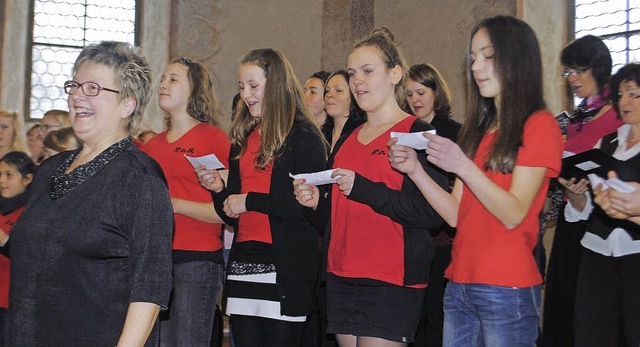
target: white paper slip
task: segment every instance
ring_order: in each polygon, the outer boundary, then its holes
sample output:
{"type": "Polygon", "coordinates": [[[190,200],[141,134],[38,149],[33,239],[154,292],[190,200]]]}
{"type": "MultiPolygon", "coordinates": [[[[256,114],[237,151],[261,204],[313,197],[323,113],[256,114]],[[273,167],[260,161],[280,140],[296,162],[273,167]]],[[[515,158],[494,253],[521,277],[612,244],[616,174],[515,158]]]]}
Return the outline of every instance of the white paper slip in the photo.
{"type": "Polygon", "coordinates": [[[589,174],[588,177],[591,185],[594,189],[600,184],[602,184],[601,190],[605,190],[611,188],[617,191],[624,193],[630,193],[635,191],[635,188],[627,183],[617,178],[610,178],[606,180],[594,174],[589,174]]]}
{"type": "Polygon", "coordinates": [[[208,169],[224,169],[225,167],[216,156],[215,154],[209,154],[209,155],[198,157],[191,157],[184,155],[185,157],[191,164],[194,168],[203,165],[208,169]]]}
{"type": "MultiPolygon", "coordinates": [[[[423,136],[423,132],[401,133],[403,132],[391,132],[390,137],[393,138],[398,138],[397,144],[402,145],[413,148],[419,150],[423,150],[427,148],[429,140],[423,136]]],[[[436,130],[429,130],[428,132],[432,134],[436,134],[436,130]]]]}
{"type": "Polygon", "coordinates": [[[321,172],[301,174],[293,175],[290,172],[289,176],[294,179],[307,179],[305,184],[314,185],[320,185],[331,184],[335,183],[340,176],[333,178],[332,179],[331,175],[336,169],[329,169],[321,172]]]}

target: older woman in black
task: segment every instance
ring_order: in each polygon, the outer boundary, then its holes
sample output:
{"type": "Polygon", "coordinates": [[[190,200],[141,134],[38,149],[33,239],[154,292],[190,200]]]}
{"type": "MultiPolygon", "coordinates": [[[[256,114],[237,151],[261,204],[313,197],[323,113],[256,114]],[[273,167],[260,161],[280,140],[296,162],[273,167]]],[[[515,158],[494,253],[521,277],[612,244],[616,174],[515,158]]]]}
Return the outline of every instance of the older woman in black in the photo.
{"type": "Polygon", "coordinates": [[[61,153],[46,160],[39,169],[32,184],[32,194],[22,215],[12,230],[10,241],[12,270],[10,294],[11,345],[20,346],[138,346],[155,344],[154,338],[149,338],[161,308],[166,308],[171,288],[171,266],[172,208],[162,170],[154,161],[134,146],[130,134],[142,116],[150,95],[151,76],[147,62],[142,55],[129,44],[117,42],[103,42],[83,49],[73,67],[73,79],[65,83],[73,129],[84,144],[80,149],[61,153]]]}

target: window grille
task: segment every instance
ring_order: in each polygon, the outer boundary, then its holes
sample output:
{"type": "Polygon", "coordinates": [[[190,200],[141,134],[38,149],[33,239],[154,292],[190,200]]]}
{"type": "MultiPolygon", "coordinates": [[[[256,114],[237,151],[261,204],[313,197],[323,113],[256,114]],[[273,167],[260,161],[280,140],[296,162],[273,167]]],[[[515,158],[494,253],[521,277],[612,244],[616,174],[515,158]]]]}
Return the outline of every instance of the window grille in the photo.
{"type": "Polygon", "coordinates": [[[613,62],[613,73],[628,62],[640,62],[640,0],[575,0],[574,36],[578,38],[590,34],[600,37],[609,48],[613,62]]]}
{"type": "Polygon", "coordinates": [[[68,109],[66,97],[63,88],[63,83],[71,78],[71,71],[75,60],[80,51],[88,44],[106,40],[124,41],[134,44],[136,36],[136,0],[33,0],[33,11],[32,62],[30,73],[31,81],[30,99],[29,101],[30,119],[41,119],[44,113],[51,109],[68,109]]]}

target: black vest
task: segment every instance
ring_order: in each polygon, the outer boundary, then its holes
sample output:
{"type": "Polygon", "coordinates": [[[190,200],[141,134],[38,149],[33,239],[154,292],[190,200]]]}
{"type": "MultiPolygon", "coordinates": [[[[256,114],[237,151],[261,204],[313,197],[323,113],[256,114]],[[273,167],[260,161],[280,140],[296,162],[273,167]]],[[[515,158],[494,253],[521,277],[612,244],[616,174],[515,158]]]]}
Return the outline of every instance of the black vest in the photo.
{"type": "MultiPolygon", "coordinates": [[[[590,216],[589,220],[588,231],[599,236],[605,240],[615,228],[621,228],[627,231],[634,240],[640,240],[640,226],[627,220],[615,219],[610,217],[596,204],[593,211],[590,216]]],[[[623,181],[631,181],[640,182],[640,153],[625,161],[620,161],[615,168],[619,178],[623,181]]],[[[618,146],[617,132],[602,137],[600,150],[612,156],[618,146]]]]}

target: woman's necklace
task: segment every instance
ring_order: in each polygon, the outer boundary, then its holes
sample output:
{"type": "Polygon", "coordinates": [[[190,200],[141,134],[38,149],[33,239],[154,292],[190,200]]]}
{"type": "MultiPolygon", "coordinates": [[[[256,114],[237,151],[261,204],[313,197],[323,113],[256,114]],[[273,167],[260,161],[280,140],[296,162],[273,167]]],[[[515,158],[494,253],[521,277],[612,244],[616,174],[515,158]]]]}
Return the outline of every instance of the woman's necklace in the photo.
{"type": "Polygon", "coordinates": [[[627,142],[631,143],[635,143],[639,141],[640,139],[640,135],[635,135],[637,136],[630,136],[627,138],[627,142]]]}

